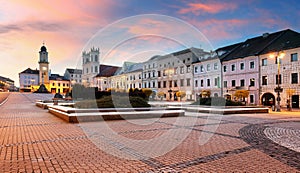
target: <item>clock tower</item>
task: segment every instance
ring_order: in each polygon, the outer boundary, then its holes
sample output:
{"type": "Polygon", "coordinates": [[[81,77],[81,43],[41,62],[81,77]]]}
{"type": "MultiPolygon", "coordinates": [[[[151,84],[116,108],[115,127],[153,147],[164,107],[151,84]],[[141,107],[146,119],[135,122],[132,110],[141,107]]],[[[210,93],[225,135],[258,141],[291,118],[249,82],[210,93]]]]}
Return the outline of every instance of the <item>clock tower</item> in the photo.
{"type": "Polygon", "coordinates": [[[48,54],[47,50],[43,42],[43,45],[40,50],[39,53],[39,82],[40,86],[42,84],[49,84],[49,69],[48,54]]]}

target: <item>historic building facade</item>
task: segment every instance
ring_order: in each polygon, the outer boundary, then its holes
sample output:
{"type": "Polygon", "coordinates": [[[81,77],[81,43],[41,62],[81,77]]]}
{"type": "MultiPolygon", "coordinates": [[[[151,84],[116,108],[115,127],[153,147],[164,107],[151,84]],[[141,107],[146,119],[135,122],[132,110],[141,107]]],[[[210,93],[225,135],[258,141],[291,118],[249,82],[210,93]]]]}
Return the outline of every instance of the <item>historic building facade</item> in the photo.
{"type": "Polygon", "coordinates": [[[220,60],[215,52],[211,52],[211,53],[206,55],[194,62],[193,63],[193,69],[194,77],[193,75],[194,85],[194,92],[195,96],[194,97],[196,98],[204,96],[216,97],[220,97],[222,96],[221,89],[221,64],[220,60]],[[209,94],[210,92],[210,95],[206,95],[209,94]]]}
{"type": "Polygon", "coordinates": [[[39,85],[39,70],[33,70],[29,68],[27,68],[27,69],[19,73],[20,93],[21,92],[31,92],[37,90],[37,88],[39,85]]]}
{"type": "Polygon", "coordinates": [[[280,104],[284,107],[288,105],[294,108],[299,108],[300,83],[299,79],[300,73],[300,62],[299,58],[300,50],[300,34],[291,30],[285,30],[278,32],[281,34],[280,37],[271,44],[263,51],[259,57],[260,65],[260,78],[261,82],[260,100],[262,105],[271,105],[276,103],[277,97],[277,93],[273,90],[279,85],[283,89],[280,93],[281,100],[280,104]],[[279,68],[279,81],[278,78],[278,66],[279,68]],[[278,58],[280,59],[278,62],[278,58]]]}
{"type": "Polygon", "coordinates": [[[100,61],[99,57],[100,51],[99,53],[99,48],[93,48],[95,47],[91,48],[89,52],[84,51],[83,53],[82,51],[82,81],[83,85],[87,86],[94,87],[96,86],[94,82],[92,81],[94,80],[93,78],[99,73],[99,69],[100,61]]]}
{"type": "Polygon", "coordinates": [[[82,82],[82,70],[80,69],[74,69],[68,68],[65,70],[64,77],[64,78],[68,79],[70,81],[71,85],[71,87],[75,84],[81,84],[82,82]]]}
{"type": "Polygon", "coordinates": [[[38,63],[39,65],[39,69],[33,70],[29,68],[19,73],[20,91],[23,92],[33,92],[38,90],[41,85],[44,85],[46,89],[50,92],[55,93],[63,93],[63,94],[67,93],[70,89],[70,81],[62,76],[55,74],[51,74],[50,71],[49,67],[48,52],[43,42],[43,46],[40,48],[39,55],[39,59],[38,63]]]}
{"type": "Polygon", "coordinates": [[[16,89],[14,83],[14,81],[9,78],[1,76],[0,77],[0,91],[15,91],[16,89]]]}
{"type": "Polygon", "coordinates": [[[277,86],[276,81],[278,78],[278,66],[275,61],[270,59],[270,53],[277,54],[281,52],[285,53],[281,61],[280,68],[280,75],[281,87],[283,88],[281,105],[285,106],[288,101],[292,103],[294,107],[299,107],[299,62],[298,57],[300,46],[300,38],[299,33],[289,30],[284,30],[270,34],[266,33],[260,36],[248,39],[246,41],[216,49],[215,52],[207,52],[201,49],[191,48],[161,56],[157,55],[142,63],[142,67],[136,68],[132,68],[135,66],[141,66],[134,63],[125,62],[122,67],[117,69],[114,74],[107,76],[102,76],[100,68],[98,64],[99,50],[92,48],[90,53],[83,52],[83,78],[89,86],[98,86],[101,91],[110,88],[118,90],[126,91],[130,88],[149,88],[157,95],[158,93],[163,94],[163,100],[178,100],[176,93],[180,91],[187,93],[184,99],[191,100],[195,100],[198,96],[202,96],[202,92],[210,90],[210,97],[215,97],[220,96],[229,99],[237,100],[235,93],[240,90],[246,90],[249,94],[243,101],[251,105],[274,105],[277,93],[273,90],[277,86]]]}

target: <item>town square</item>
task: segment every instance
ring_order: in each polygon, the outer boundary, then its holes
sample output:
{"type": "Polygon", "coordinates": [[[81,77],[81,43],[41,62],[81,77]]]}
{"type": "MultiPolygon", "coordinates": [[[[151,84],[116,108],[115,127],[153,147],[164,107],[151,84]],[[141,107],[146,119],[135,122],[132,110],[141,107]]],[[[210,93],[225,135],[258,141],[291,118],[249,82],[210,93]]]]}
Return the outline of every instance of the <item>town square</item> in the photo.
{"type": "Polygon", "coordinates": [[[56,1],[51,2],[30,0],[26,1],[13,0],[1,2],[0,13],[0,172],[139,172],[143,173],[168,172],[218,172],[222,173],[241,172],[300,172],[300,58],[300,32],[298,2],[294,0],[284,1],[208,1],[156,0],[152,1],[120,0],[56,1]]]}

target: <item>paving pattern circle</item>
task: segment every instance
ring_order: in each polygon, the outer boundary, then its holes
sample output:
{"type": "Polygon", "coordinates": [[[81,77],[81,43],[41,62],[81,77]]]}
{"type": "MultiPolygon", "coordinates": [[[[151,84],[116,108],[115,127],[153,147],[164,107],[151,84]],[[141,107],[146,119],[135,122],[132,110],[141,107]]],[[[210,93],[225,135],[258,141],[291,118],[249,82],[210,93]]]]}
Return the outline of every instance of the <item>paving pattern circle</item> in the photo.
{"type": "Polygon", "coordinates": [[[253,147],[263,152],[271,157],[276,159],[290,166],[300,170],[300,164],[299,159],[300,161],[299,144],[299,130],[295,129],[279,127],[275,127],[276,121],[272,123],[260,124],[252,124],[244,127],[239,130],[239,133],[242,139],[253,147]]]}

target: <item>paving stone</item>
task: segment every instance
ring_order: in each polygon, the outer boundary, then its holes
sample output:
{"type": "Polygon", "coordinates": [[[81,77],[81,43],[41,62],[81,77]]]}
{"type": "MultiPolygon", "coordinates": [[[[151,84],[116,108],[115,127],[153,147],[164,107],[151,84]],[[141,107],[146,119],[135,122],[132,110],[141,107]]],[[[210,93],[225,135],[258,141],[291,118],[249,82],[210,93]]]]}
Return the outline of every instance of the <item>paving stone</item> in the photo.
{"type": "MultiPolygon", "coordinates": [[[[264,131],[267,127],[278,128],[299,129],[298,123],[300,119],[297,115],[286,112],[282,115],[278,114],[224,115],[201,114],[187,113],[193,116],[156,119],[150,119],[123,121],[113,121],[76,124],[69,124],[41,109],[34,105],[35,101],[41,99],[51,99],[54,95],[48,94],[11,93],[7,102],[0,107],[0,172],[296,172],[300,172],[299,159],[299,153],[288,149],[276,143],[266,136],[264,131]],[[93,141],[93,139],[106,139],[106,146],[119,150],[119,152],[133,155],[141,160],[130,160],[117,157],[108,152],[108,148],[101,148],[96,144],[104,141],[93,141]],[[187,137],[172,150],[157,157],[149,157],[145,156],[146,151],[158,153],[173,141],[179,140],[179,137],[187,132],[187,137]],[[126,146],[124,141],[117,139],[118,135],[136,141],[149,141],[164,136],[156,145],[138,144],[126,146]],[[199,145],[199,137],[211,137],[203,145],[199,145]],[[112,133],[118,134],[112,138],[112,133]],[[152,148],[148,146],[157,146],[152,148]]],[[[267,132],[278,136],[277,130],[267,132]]]]}

